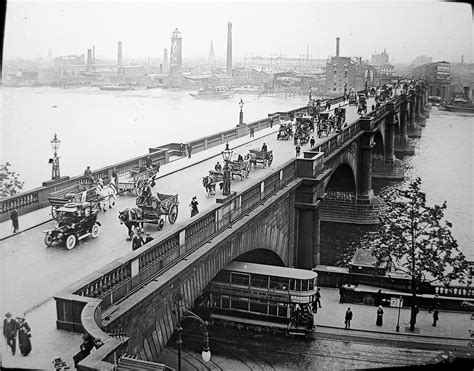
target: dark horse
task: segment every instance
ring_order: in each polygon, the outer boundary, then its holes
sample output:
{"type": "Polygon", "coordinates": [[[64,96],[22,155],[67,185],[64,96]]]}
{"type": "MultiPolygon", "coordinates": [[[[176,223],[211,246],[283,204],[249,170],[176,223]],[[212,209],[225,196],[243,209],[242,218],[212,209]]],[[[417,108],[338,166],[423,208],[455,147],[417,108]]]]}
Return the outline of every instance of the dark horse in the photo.
{"type": "Polygon", "coordinates": [[[128,208],[119,212],[119,216],[120,224],[125,224],[128,230],[129,240],[133,237],[135,228],[139,228],[143,232],[143,223],[138,221],[142,219],[142,211],[137,208],[128,208]]]}

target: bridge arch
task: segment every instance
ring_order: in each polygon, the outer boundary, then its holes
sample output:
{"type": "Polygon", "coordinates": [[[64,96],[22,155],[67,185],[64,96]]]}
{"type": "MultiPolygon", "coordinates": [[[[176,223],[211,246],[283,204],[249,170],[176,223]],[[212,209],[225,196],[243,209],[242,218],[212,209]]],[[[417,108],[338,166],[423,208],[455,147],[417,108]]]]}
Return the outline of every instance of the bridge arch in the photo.
{"type": "Polygon", "coordinates": [[[263,248],[256,248],[256,249],[248,251],[239,256],[235,260],[237,261],[253,263],[270,265],[281,266],[285,266],[284,262],[280,256],[274,251],[269,249],[263,248]]]}
{"type": "Polygon", "coordinates": [[[374,135],[374,146],[372,149],[372,156],[373,158],[383,160],[384,158],[384,140],[382,132],[379,130],[377,130],[374,135]]]}
{"type": "Polygon", "coordinates": [[[344,155],[348,157],[345,160],[341,159],[327,180],[324,188],[328,199],[355,199],[358,190],[357,183],[357,165],[354,158],[350,158],[348,155],[344,155]]]}

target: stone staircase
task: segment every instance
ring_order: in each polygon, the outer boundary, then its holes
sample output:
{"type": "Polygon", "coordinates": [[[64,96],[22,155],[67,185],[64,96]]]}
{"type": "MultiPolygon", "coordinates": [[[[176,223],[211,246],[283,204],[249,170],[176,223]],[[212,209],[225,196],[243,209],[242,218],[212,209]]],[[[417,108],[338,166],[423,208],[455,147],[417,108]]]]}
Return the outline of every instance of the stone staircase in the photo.
{"type": "Polygon", "coordinates": [[[371,225],[378,224],[378,212],[383,209],[383,203],[381,199],[375,196],[369,205],[357,204],[355,200],[341,199],[329,199],[325,198],[321,203],[320,210],[320,220],[326,222],[343,223],[352,224],[371,225]]]}

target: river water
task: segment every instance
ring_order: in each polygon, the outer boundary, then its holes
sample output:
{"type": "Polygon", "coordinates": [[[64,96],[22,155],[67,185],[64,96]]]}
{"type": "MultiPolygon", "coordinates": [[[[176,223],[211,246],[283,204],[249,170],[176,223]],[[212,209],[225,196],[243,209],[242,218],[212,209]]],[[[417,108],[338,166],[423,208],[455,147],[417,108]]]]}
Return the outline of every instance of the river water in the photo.
{"type": "MultiPolygon", "coordinates": [[[[306,104],[307,96],[301,96],[288,99],[284,97],[259,97],[252,95],[239,96],[226,100],[196,100],[190,96],[188,91],[173,91],[157,89],[122,92],[104,92],[96,88],[83,88],[66,90],[55,88],[2,88],[1,130],[1,153],[0,162],[8,161],[24,182],[26,190],[40,186],[41,182],[51,178],[51,168],[47,161],[52,155],[50,142],[56,131],[60,140],[61,174],[72,176],[81,174],[87,165],[94,169],[129,159],[147,153],[149,148],[172,142],[184,142],[231,128],[238,123],[240,97],[244,100],[244,122],[250,122],[266,117],[268,113],[293,109],[306,104]]],[[[473,237],[473,149],[472,116],[439,111],[434,106],[420,139],[415,139],[416,155],[404,158],[407,170],[406,182],[417,176],[422,178],[428,201],[439,204],[446,199],[448,207],[445,217],[453,223],[453,233],[463,251],[470,260],[474,260],[473,237]]],[[[321,249],[341,251],[365,229],[324,222],[321,229],[321,249]]],[[[374,182],[374,189],[376,193],[388,182],[374,182]]],[[[398,183],[387,183],[392,187],[398,183]]]]}

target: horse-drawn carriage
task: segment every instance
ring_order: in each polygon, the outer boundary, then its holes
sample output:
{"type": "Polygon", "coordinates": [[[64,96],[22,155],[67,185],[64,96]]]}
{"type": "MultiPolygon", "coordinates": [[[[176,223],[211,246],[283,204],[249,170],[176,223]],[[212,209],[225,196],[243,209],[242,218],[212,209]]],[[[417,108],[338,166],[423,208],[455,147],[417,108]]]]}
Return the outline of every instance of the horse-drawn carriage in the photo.
{"type": "Polygon", "coordinates": [[[317,134],[319,138],[323,135],[327,136],[332,132],[336,131],[338,119],[333,115],[331,115],[331,117],[329,112],[324,112],[320,114],[320,119],[317,126],[317,134]]]}
{"type": "Polygon", "coordinates": [[[277,134],[277,140],[289,140],[293,135],[292,125],[291,122],[285,122],[280,124],[279,132],[277,134]]]}
{"type": "Polygon", "coordinates": [[[230,168],[231,178],[233,179],[234,175],[236,176],[240,176],[242,182],[244,178],[248,177],[249,174],[251,169],[251,165],[248,156],[243,157],[242,155],[235,153],[232,156],[231,160],[227,163],[230,168]]]}
{"type": "Polygon", "coordinates": [[[96,238],[99,234],[99,228],[100,224],[97,220],[97,215],[99,210],[96,202],[84,202],[80,203],[67,203],[55,209],[55,219],[56,221],[54,229],[46,230],[44,242],[48,247],[57,242],[64,243],[67,249],[70,250],[74,248],[78,241],[89,236],[96,238]]]}
{"type": "Polygon", "coordinates": [[[126,192],[135,191],[136,194],[139,195],[140,191],[147,182],[151,180],[153,184],[154,182],[157,171],[155,168],[149,168],[141,169],[135,168],[118,175],[118,182],[117,186],[118,190],[118,194],[122,194],[126,192]]]}
{"type": "Polygon", "coordinates": [[[49,195],[48,200],[51,205],[51,213],[52,217],[56,220],[57,214],[58,209],[63,206],[69,203],[73,203],[80,204],[87,202],[98,206],[101,198],[96,185],[88,180],[82,178],[81,183],[53,192],[49,195]]]}
{"type": "Polygon", "coordinates": [[[256,168],[257,164],[261,165],[265,168],[268,164],[270,167],[273,160],[273,152],[272,150],[268,151],[268,150],[263,151],[258,149],[250,149],[249,151],[250,163],[251,164],[256,168]]]}
{"type": "Polygon", "coordinates": [[[155,193],[157,197],[153,196],[146,198],[139,196],[136,201],[137,208],[127,209],[119,213],[119,219],[121,224],[125,224],[128,229],[128,235],[130,239],[134,234],[133,228],[136,227],[143,229],[143,223],[156,224],[159,231],[165,226],[166,216],[168,216],[168,220],[170,224],[174,224],[178,215],[178,207],[179,203],[178,198],[178,194],[172,195],[159,193],[155,193]]]}
{"type": "Polygon", "coordinates": [[[367,113],[367,102],[365,94],[360,94],[359,97],[359,102],[357,106],[357,113],[361,115],[367,113]]]}

